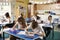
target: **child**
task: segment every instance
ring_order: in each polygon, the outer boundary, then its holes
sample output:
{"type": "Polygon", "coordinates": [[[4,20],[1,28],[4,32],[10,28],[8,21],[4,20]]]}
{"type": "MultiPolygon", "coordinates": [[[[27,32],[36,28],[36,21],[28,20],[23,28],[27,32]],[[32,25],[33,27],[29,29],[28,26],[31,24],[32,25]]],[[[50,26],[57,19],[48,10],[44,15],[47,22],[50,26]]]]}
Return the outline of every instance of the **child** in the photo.
{"type": "MultiPolygon", "coordinates": [[[[0,27],[3,25],[4,27],[2,28],[7,28],[7,26],[4,26],[7,24],[11,22],[9,13],[7,13],[9,12],[5,13],[5,17],[3,17],[3,19],[1,21],[0,27]]],[[[0,30],[1,34],[2,34],[2,30],[0,28],[1,32],[0,30]]]]}
{"type": "Polygon", "coordinates": [[[35,34],[37,34],[43,37],[44,37],[45,34],[42,28],[42,26],[41,28],[35,20],[33,20],[31,24],[30,23],[29,27],[26,28],[26,33],[28,33],[28,29],[32,29],[32,33],[35,34]]]}
{"type": "Polygon", "coordinates": [[[45,23],[46,25],[47,26],[43,27],[46,34],[46,36],[47,38],[50,33],[53,27],[52,24],[53,23],[52,16],[50,14],[48,17],[48,21],[47,19],[45,23]]]}
{"type": "Polygon", "coordinates": [[[3,18],[2,22],[7,24],[11,22],[9,13],[7,12],[5,15],[4,20],[3,18]]]}
{"type": "Polygon", "coordinates": [[[13,27],[13,30],[18,24],[18,28],[24,30],[26,26],[25,21],[22,17],[19,17],[16,23],[13,27]]]}
{"type": "MultiPolygon", "coordinates": [[[[25,30],[26,26],[25,21],[23,17],[19,17],[15,25],[14,24],[13,29],[14,31],[18,24],[18,29],[23,30],[25,30]]],[[[13,36],[12,37],[11,35],[10,40],[16,40],[17,38],[13,36]]]]}
{"type": "Polygon", "coordinates": [[[41,19],[37,14],[39,13],[35,13],[34,17],[33,15],[32,17],[32,21],[33,19],[39,23],[41,23],[41,19]]]}

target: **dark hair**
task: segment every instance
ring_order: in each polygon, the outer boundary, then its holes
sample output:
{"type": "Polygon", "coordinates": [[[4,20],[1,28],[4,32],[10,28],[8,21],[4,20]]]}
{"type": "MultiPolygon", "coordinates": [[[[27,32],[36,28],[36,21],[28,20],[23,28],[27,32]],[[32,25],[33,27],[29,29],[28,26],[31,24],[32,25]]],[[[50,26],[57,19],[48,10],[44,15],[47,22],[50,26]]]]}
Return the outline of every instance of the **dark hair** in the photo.
{"type": "Polygon", "coordinates": [[[49,21],[51,17],[52,20],[52,16],[50,14],[48,17],[48,19],[49,21]]]}
{"type": "Polygon", "coordinates": [[[26,26],[25,19],[21,17],[19,17],[17,21],[18,21],[19,24],[21,22],[23,26],[24,29],[26,26]]]}
{"type": "Polygon", "coordinates": [[[50,14],[48,17],[52,17],[50,14]]]}
{"type": "Polygon", "coordinates": [[[33,3],[28,3],[30,5],[33,3]]]}
{"type": "Polygon", "coordinates": [[[5,14],[6,18],[10,18],[10,16],[8,12],[5,14]]]}
{"type": "Polygon", "coordinates": [[[34,20],[32,22],[32,28],[34,29],[38,27],[38,23],[34,20]]]}
{"type": "Polygon", "coordinates": [[[36,16],[36,19],[39,20],[41,18],[38,16],[36,16]]]}
{"type": "Polygon", "coordinates": [[[21,12],[21,17],[23,17],[23,14],[21,12]]]}

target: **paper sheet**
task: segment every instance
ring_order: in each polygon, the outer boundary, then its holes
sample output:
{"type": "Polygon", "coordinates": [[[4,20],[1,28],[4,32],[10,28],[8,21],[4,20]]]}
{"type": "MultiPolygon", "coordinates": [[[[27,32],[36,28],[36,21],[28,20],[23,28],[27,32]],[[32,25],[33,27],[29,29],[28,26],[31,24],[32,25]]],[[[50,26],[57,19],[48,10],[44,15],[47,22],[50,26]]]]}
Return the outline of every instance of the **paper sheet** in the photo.
{"type": "Polygon", "coordinates": [[[20,31],[18,34],[26,35],[25,31],[20,31]]]}
{"type": "Polygon", "coordinates": [[[3,29],[3,31],[7,31],[11,29],[12,28],[7,28],[3,29]]]}

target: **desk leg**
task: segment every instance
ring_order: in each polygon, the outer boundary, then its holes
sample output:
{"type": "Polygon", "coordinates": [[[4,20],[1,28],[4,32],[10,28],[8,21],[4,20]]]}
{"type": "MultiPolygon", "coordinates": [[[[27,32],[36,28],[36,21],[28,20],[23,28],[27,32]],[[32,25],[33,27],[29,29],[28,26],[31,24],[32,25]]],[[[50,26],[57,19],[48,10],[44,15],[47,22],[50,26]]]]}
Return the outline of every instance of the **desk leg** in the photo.
{"type": "Polygon", "coordinates": [[[5,40],[4,33],[3,31],[3,40],[5,40]]]}
{"type": "Polygon", "coordinates": [[[19,38],[19,40],[25,40],[20,38],[19,38]]]}
{"type": "Polygon", "coordinates": [[[54,40],[54,28],[53,26],[52,33],[52,39],[54,40]]]}

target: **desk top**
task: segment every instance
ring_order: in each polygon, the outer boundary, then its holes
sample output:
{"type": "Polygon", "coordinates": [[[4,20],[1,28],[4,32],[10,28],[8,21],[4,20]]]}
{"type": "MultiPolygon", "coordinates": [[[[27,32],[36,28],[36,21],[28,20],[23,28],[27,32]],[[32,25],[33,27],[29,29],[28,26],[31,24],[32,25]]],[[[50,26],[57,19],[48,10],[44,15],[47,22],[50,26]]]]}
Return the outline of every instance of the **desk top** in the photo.
{"type": "Polygon", "coordinates": [[[21,31],[25,31],[23,30],[17,30],[16,32],[12,32],[9,30],[7,31],[3,31],[6,33],[10,35],[12,35],[16,37],[21,38],[27,40],[33,40],[39,38],[39,35],[35,34],[34,37],[31,38],[25,35],[21,34],[16,34],[19,33],[21,31]]]}

